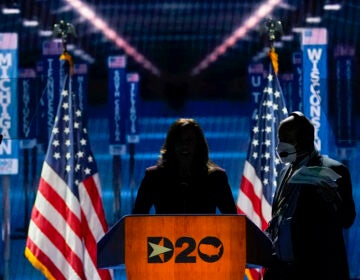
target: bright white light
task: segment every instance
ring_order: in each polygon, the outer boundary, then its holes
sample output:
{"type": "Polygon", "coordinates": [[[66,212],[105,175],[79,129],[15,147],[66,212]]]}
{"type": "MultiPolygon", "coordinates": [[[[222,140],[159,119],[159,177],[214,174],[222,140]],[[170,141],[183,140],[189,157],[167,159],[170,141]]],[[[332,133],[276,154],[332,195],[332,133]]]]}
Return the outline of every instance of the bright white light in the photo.
{"type": "Polygon", "coordinates": [[[53,31],[49,30],[39,30],[39,36],[44,37],[49,37],[53,35],[53,31]]]}
{"type": "Polygon", "coordinates": [[[87,8],[84,4],[79,10],[79,13],[89,20],[97,18],[93,10],[91,10],[88,6],[87,8]]]}
{"type": "Polygon", "coordinates": [[[35,27],[39,25],[39,22],[36,20],[23,20],[22,24],[23,24],[24,27],[35,27]]]}
{"type": "Polygon", "coordinates": [[[284,43],[281,41],[276,41],[278,42],[274,42],[274,47],[277,48],[283,48],[284,47],[284,43]]]}
{"type": "Polygon", "coordinates": [[[263,18],[267,16],[272,10],[274,8],[274,4],[272,4],[277,1],[272,1],[273,3],[271,3],[271,0],[269,3],[266,3],[264,4],[257,10],[256,15],[259,17],[263,18]]]}
{"type": "Polygon", "coordinates": [[[246,20],[242,27],[246,27],[244,28],[238,28],[238,30],[245,29],[245,28],[248,29],[252,29],[259,21],[259,17],[254,15],[255,16],[252,16],[246,20]]]}
{"type": "Polygon", "coordinates": [[[324,10],[328,10],[337,11],[341,9],[342,7],[342,5],[340,4],[325,4],[323,8],[324,10]]]}
{"type": "Polygon", "coordinates": [[[67,46],[67,50],[71,51],[74,50],[76,49],[74,48],[76,48],[74,44],[67,44],[66,48],[67,46]]]}
{"type": "Polygon", "coordinates": [[[253,57],[253,61],[258,61],[266,57],[268,52],[269,51],[265,51],[264,49],[264,51],[257,53],[258,54],[253,57]]]}
{"type": "Polygon", "coordinates": [[[293,41],[294,40],[294,36],[292,35],[283,35],[282,37],[281,35],[281,40],[284,41],[293,41]]]}
{"type": "Polygon", "coordinates": [[[95,61],[94,60],[89,54],[83,54],[81,57],[81,59],[91,64],[95,61]]]}
{"type": "Polygon", "coordinates": [[[246,34],[247,30],[246,28],[241,28],[237,30],[236,30],[234,34],[236,38],[241,38],[246,34]]]}
{"type": "Polygon", "coordinates": [[[77,49],[73,51],[74,53],[74,55],[79,56],[83,55],[86,53],[81,49],[77,49]]]}
{"type": "Polygon", "coordinates": [[[101,30],[102,29],[106,28],[107,26],[105,22],[101,19],[99,18],[95,18],[93,22],[94,26],[99,29],[101,30]]]}
{"type": "Polygon", "coordinates": [[[2,13],[5,14],[18,14],[20,13],[20,9],[16,8],[2,8],[2,13]]]}
{"type": "Polygon", "coordinates": [[[113,41],[113,39],[114,41],[117,35],[115,31],[111,29],[107,30],[106,30],[103,32],[105,37],[113,41]]]}
{"type": "Polygon", "coordinates": [[[307,23],[320,23],[321,21],[321,17],[307,17],[306,20],[307,23]]]}
{"type": "Polygon", "coordinates": [[[81,1],[77,0],[68,0],[67,2],[77,10],[79,10],[83,5],[83,3],[81,1]]]}
{"type": "Polygon", "coordinates": [[[297,33],[302,33],[305,28],[303,27],[294,27],[293,29],[292,27],[292,32],[297,33]]]}

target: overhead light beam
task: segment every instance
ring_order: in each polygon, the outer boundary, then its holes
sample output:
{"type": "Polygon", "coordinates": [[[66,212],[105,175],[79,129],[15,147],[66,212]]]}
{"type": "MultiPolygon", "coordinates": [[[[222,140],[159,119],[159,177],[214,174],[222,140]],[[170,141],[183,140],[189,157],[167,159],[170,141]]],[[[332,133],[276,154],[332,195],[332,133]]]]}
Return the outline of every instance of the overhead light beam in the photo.
{"type": "Polygon", "coordinates": [[[140,53],[132,46],[120,35],[105,22],[102,18],[98,17],[94,11],[90,7],[80,0],[65,0],[68,4],[72,6],[78,13],[89,21],[96,28],[103,33],[103,35],[116,44],[119,48],[123,49],[126,54],[130,56],[143,67],[151,72],[156,75],[160,75],[160,70],[156,67],[140,53]]]}
{"type": "Polygon", "coordinates": [[[259,7],[249,18],[245,20],[243,24],[234,31],[223,43],[218,46],[208,55],[191,71],[191,75],[197,75],[201,71],[205,69],[212,63],[216,61],[220,56],[226,52],[228,48],[232,47],[237,41],[245,36],[249,31],[253,29],[279,5],[282,3],[282,0],[268,0],[259,6],[259,7]]]}

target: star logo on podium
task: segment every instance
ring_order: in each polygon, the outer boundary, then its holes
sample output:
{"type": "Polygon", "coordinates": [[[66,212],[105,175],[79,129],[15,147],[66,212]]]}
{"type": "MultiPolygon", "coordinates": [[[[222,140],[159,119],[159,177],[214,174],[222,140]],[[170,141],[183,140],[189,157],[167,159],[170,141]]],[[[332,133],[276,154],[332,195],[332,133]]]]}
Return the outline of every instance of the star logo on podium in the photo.
{"type": "Polygon", "coordinates": [[[151,254],[150,253],[149,258],[160,255],[161,254],[171,251],[172,251],[172,249],[162,246],[149,242],[149,244],[152,248],[153,250],[151,254]]]}
{"type": "Polygon", "coordinates": [[[148,237],[147,248],[148,246],[148,263],[162,263],[166,262],[172,258],[174,249],[173,245],[170,240],[164,237],[148,237]]]}

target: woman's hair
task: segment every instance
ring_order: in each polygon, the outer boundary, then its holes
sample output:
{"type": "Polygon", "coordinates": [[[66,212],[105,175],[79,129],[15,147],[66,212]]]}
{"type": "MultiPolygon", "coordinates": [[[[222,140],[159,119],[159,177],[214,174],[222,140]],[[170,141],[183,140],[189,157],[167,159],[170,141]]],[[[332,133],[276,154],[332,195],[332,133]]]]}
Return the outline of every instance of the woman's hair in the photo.
{"type": "Polygon", "coordinates": [[[200,168],[207,167],[212,164],[209,159],[209,150],[207,142],[205,136],[201,127],[194,119],[190,118],[180,118],[173,123],[170,127],[167,133],[165,141],[160,151],[160,157],[158,163],[159,165],[168,166],[175,166],[177,160],[175,150],[175,144],[178,138],[179,140],[184,130],[190,128],[194,131],[196,144],[195,151],[193,166],[200,168]]]}

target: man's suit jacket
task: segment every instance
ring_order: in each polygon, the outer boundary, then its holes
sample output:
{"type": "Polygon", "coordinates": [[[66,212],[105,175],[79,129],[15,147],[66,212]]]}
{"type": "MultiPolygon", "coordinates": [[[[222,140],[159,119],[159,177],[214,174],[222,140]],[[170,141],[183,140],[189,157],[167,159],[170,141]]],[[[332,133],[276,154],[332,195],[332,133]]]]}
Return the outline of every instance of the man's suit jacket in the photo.
{"type": "Polygon", "coordinates": [[[321,155],[315,151],[305,166],[313,166],[328,167],[341,176],[336,182],[336,188],[311,182],[304,184],[291,184],[291,178],[287,180],[287,174],[292,166],[287,166],[281,171],[278,188],[275,193],[272,209],[273,218],[268,229],[273,241],[277,238],[278,230],[278,216],[292,208],[291,217],[286,217],[290,225],[290,238],[294,259],[290,264],[279,264],[273,269],[286,270],[283,276],[276,278],[281,279],[325,279],[344,280],[349,279],[349,273],[345,245],[343,235],[343,229],[351,226],[355,218],[355,207],[352,195],[352,187],[350,174],[346,166],[335,160],[321,155]]]}

